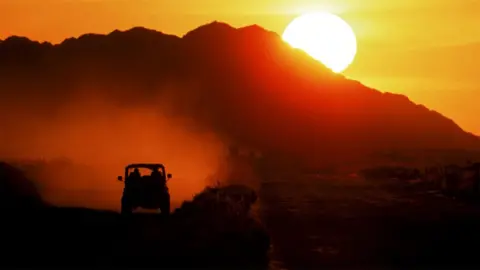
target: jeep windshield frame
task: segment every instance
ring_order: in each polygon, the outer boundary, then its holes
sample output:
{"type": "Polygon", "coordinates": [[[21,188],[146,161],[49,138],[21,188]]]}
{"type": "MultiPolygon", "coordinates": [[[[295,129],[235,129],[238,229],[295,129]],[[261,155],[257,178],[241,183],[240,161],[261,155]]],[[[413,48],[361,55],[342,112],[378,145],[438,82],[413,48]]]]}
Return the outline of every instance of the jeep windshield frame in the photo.
{"type": "Polygon", "coordinates": [[[161,171],[163,175],[166,175],[165,167],[163,164],[143,163],[138,163],[136,164],[131,164],[125,167],[125,179],[129,178],[128,177],[129,171],[132,169],[138,168],[139,169],[148,169],[152,171],[157,168],[161,171]]]}

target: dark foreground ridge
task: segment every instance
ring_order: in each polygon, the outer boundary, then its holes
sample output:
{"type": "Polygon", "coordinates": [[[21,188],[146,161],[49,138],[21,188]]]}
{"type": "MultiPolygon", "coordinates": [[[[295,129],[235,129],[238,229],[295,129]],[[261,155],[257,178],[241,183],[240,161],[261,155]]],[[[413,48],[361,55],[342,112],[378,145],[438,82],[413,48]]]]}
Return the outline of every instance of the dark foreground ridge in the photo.
{"type": "Polygon", "coordinates": [[[332,176],[310,177],[296,177],[295,182],[279,178],[263,185],[260,194],[263,204],[268,206],[262,219],[271,236],[274,253],[285,269],[453,269],[479,269],[479,264],[476,246],[480,239],[478,228],[480,224],[480,207],[444,196],[437,190],[422,188],[422,184],[400,180],[385,179],[367,180],[357,177],[336,177],[332,176]]]}
{"type": "MultiPolygon", "coordinates": [[[[206,189],[191,200],[185,203],[168,218],[153,214],[137,214],[126,217],[114,212],[77,208],[62,208],[30,203],[21,205],[25,200],[26,196],[9,197],[10,201],[2,201],[3,209],[0,231],[4,250],[0,264],[4,266],[27,267],[58,266],[124,266],[139,267],[143,266],[156,267],[264,267],[267,263],[267,254],[270,245],[268,235],[258,220],[251,215],[250,208],[257,199],[254,191],[244,186],[226,186],[206,189]]],[[[5,184],[2,190],[11,194],[25,193],[25,179],[18,176],[22,173],[2,162],[0,170],[0,183],[5,184]],[[6,185],[15,182],[20,186],[6,185]],[[16,176],[18,178],[12,179],[6,176],[16,176]]]]}

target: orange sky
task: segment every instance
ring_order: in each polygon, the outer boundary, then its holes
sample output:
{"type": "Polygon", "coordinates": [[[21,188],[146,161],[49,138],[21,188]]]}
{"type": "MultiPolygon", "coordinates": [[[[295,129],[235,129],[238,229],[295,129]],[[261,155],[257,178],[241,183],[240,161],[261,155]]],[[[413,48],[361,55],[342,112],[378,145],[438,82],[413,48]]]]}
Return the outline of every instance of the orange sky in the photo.
{"type": "Polygon", "coordinates": [[[480,121],[476,120],[480,112],[480,80],[477,65],[480,61],[480,0],[334,0],[245,0],[239,1],[217,0],[21,0],[0,0],[0,39],[13,35],[24,35],[36,40],[58,42],[67,37],[80,35],[87,32],[106,33],[116,29],[125,29],[135,26],[143,26],[174,34],[181,35],[199,25],[215,20],[225,21],[235,26],[258,24],[268,29],[281,33],[290,20],[305,11],[325,10],[338,14],[352,26],[358,37],[358,54],[356,60],[344,73],[348,76],[381,90],[405,94],[414,101],[436,110],[453,119],[465,129],[480,135],[480,121]]]}

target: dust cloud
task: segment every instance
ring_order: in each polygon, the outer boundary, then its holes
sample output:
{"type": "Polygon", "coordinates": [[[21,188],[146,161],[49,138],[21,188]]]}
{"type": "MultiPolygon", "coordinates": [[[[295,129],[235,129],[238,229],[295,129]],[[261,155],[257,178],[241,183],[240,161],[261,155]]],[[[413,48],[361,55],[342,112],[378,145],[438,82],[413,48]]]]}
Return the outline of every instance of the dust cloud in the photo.
{"type": "Polygon", "coordinates": [[[173,177],[169,182],[173,207],[190,198],[206,186],[225,161],[227,148],[217,134],[204,128],[190,118],[183,116],[166,116],[160,108],[162,104],[147,105],[121,106],[113,101],[106,95],[90,90],[77,92],[70,101],[62,104],[52,117],[38,114],[42,106],[37,100],[37,105],[23,103],[4,105],[1,111],[0,119],[5,125],[0,134],[0,158],[31,160],[43,159],[48,160],[63,157],[73,162],[75,169],[64,170],[61,166],[51,166],[35,177],[36,181],[45,200],[54,204],[64,206],[76,206],[118,210],[123,183],[116,180],[118,175],[123,175],[125,166],[130,163],[164,163],[168,173],[172,173],[173,177]]]}

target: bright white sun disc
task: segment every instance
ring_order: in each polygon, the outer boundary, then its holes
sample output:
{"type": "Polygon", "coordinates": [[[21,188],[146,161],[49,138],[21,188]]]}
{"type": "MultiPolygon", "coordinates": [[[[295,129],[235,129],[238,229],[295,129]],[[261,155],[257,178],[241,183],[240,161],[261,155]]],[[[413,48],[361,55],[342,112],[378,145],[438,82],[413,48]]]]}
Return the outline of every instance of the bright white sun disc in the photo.
{"type": "Polygon", "coordinates": [[[281,37],[294,48],[302,49],[315,59],[321,62],[333,71],[338,73],[346,69],[354,60],[357,50],[357,44],[355,35],[351,27],[343,20],[339,17],[330,13],[318,12],[306,14],[298,17],[289,24],[281,37]]]}

